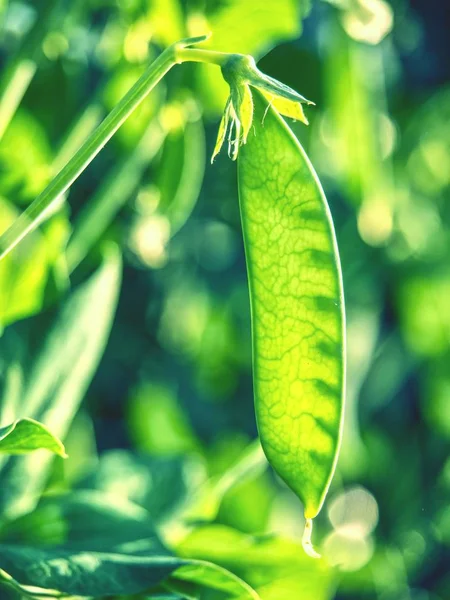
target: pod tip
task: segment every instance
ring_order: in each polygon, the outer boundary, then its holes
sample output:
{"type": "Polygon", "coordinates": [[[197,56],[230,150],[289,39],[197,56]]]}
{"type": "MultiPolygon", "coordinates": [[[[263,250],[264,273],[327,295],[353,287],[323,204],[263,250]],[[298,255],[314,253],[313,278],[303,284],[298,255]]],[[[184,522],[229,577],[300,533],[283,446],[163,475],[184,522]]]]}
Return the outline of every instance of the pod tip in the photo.
{"type": "Polygon", "coordinates": [[[304,531],[302,538],[302,546],[306,554],[311,557],[317,559],[321,558],[321,555],[316,552],[312,544],[311,538],[312,532],[313,522],[311,518],[306,518],[304,531]]]}

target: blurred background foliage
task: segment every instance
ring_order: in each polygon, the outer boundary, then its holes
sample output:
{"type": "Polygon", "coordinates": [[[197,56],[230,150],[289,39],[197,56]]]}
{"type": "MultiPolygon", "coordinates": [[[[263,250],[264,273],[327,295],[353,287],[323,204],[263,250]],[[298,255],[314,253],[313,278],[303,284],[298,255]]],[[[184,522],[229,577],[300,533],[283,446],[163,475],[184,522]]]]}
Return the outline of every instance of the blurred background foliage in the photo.
{"type": "MultiPolygon", "coordinates": [[[[147,66],[170,42],[211,31],[210,48],[253,54],[262,70],[299,91],[318,105],[308,110],[309,128],[290,122],[320,174],[335,221],[343,268],[348,322],[348,381],[346,427],[338,471],[316,528],[316,542],[325,559],[316,563],[305,558],[298,543],[303,528],[301,504],[268,469],[257,443],[252,401],[250,323],[245,266],[239,218],[235,165],[224,156],[208,164],[227,90],[216,66],[187,64],[175,68],[135,112],[75,184],[56,213],[0,263],[0,426],[22,416],[37,417],[66,439],[68,462],[38,454],[0,463],[0,508],[16,538],[44,544],[61,540],[63,519],[45,498],[31,516],[42,491],[90,490],[137,504],[149,512],[166,542],[181,556],[209,559],[230,569],[256,588],[263,600],[314,599],[448,600],[450,594],[450,119],[449,4],[438,0],[4,0],[0,4],[0,234],[45,186],[147,66]]],[[[203,592],[179,589],[177,598],[213,598],[203,592]]]]}

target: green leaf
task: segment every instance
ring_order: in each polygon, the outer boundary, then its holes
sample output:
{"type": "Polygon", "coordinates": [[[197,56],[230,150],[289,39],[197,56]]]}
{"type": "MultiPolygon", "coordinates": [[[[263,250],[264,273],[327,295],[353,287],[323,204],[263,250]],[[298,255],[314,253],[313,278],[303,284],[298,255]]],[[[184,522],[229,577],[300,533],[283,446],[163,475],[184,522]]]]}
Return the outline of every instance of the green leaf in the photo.
{"type": "Polygon", "coordinates": [[[266,51],[277,41],[295,38],[301,33],[301,18],[305,16],[309,9],[309,0],[280,0],[275,3],[268,2],[264,3],[257,0],[248,0],[244,2],[237,0],[227,0],[226,2],[216,3],[211,10],[207,12],[206,17],[213,35],[210,41],[205,44],[206,47],[211,46],[220,51],[230,51],[254,55],[266,51]]]}
{"type": "Polygon", "coordinates": [[[249,444],[228,469],[224,473],[219,476],[214,476],[198,487],[188,499],[181,511],[182,520],[191,522],[200,521],[211,521],[216,518],[225,495],[237,484],[242,484],[249,481],[261,474],[267,467],[267,463],[258,440],[249,444]]]}
{"type": "MultiPolygon", "coordinates": [[[[0,419],[4,422],[10,422],[23,416],[29,417],[41,422],[60,438],[64,438],[89,384],[104,350],[115,311],[121,277],[121,259],[115,247],[110,247],[101,266],[88,280],[73,291],[55,314],[42,316],[6,329],[0,341],[0,390],[4,386],[0,404],[0,419]]],[[[2,482],[0,489],[0,512],[6,517],[10,518],[32,509],[45,484],[51,465],[52,456],[31,454],[26,457],[9,457],[0,460],[0,475],[2,482]]]]}
{"type": "Polygon", "coordinates": [[[226,594],[223,599],[230,600],[235,598],[241,600],[261,600],[257,592],[241,579],[229,571],[219,566],[207,561],[189,559],[187,565],[183,566],[176,570],[170,580],[178,581],[179,580],[186,582],[195,584],[199,587],[205,587],[226,594]]]}
{"type": "MultiPolygon", "coordinates": [[[[201,458],[191,452],[182,456],[152,456],[136,454],[123,450],[115,450],[102,453],[98,461],[92,465],[92,471],[77,485],[81,489],[95,489],[133,502],[147,509],[161,532],[170,540],[174,535],[178,540],[180,533],[180,523],[212,520],[216,518],[224,498],[232,490],[236,488],[245,494],[246,486],[257,480],[267,468],[267,462],[258,440],[242,447],[236,447],[236,437],[231,445],[231,440],[223,441],[232,452],[237,450],[227,468],[220,469],[220,473],[206,479],[206,466],[201,458]]],[[[241,512],[238,523],[244,522],[248,515],[241,512]]],[[[250,497],[247,501],[250,512],[252,500],[250,497]]],[[[262,489],[257,487],[259,494],[262,489]]]]}
{"type": "Polygon", "coordinates": [[[15,195],[21,201],[28,201],[41,192],[51,177],[51,163],[52,157],[50,144],[45,131],[36,118],[21,109],[7,128],[0,145],[0,190],[9,198],[15,195]]]}
{"type": "MultiPolygon", "coordinates": [[[[154,37],[158,44],[168,45],[177,41],[185,34],[185,20],[184,11],[179,0],[153,0],[146,7],[146,11],[148,22],[148,27],[151,28],[154,37]]],[[[204,41],[205,36],[200,36],[197,38],[193,38],[185,41],[189,43],[196,43],[204,41]]]]}
{"type": "Polygon", "coordinates": [[[169,593],[171,592],[166,593],[157,591],[156,593],[146,594],[145,600],[190,600],[190,597],[185,595],[181,595],[178,593],[169,593]]]}
{"type": "Polygon", "coordinates": [[[145,509],[115,494],[92,490],[82,490],[60,495],[47,496],[42,499],[34,511],[4,525],[2,532],[2,541],[26,546],[63,547],[67,550],[84,550],[94,552],[112,551],[116,552],[137,551],[147,553],[169,553],[158,537],[149,514],[145,509]]]}
{"type": "Polygon", "coordinates": [[[225,592],[228,598],[238,597],[247,600],[258,600],[258,596],[248,585],[226,569],[201,560],[175,557],[160,541],[147,512],[136,505],[113,496],[95,492],[80,492],[60,497],[44,499],[34,512],[6,525],[0,547],[0,566],[21,585],[58,590],[64,593],[88,596],[104,596],[110,594],[129,594],[141,592],[158,584],[174,571],[173,583],[182,582],[225,592]]]}
{"type": "MultiPolygon", "coordinates": [[[[21,247],[15,249],[10,255],[0,262],[0,288],[2,292],[0,296],[0,328],[39,312],[46,303],[48,296],[48,287],[53,275],[57,276],[55,281],[57,288],[65,288],[68,284],[62,257],[62,250],[66,243],[69,230],[69,224],[66,217],[61,213],[51,219],[43,230],[34,232],[26,239],[21,247]]],[[[5,230],[14,220],[17,215],[16,209],[4,199],[0,198],[0,232],[5,230]]]]}
{"type": "Polygon", "coordinates": [[[300,598],[303,600],[331,600],[335,597],[334,592],[334,585],[330,583],[329,577],[323,576],[312,576],[310,572],[304,572],[301,578],[297,573],[268,582],[264,585],[256,588],[262,600],[292,600],[292,598],[300,598]]]}
{"type": "Polygon", "coordinates": [[[165,135],[160,126],[153,119],[141,137],[127,153],[121,163],[115,165],[109,175],[106,175],[96,191],[83,206],[73,225],[73,233],[69,240],[67,251],[67,258],[68,268],[72,272],[85,257],[111,225],[120,209],[130,198],[138,186],[145,171],[161,147],[165,135]]]}
{"type": "Polygon", "coordinates": [[[61,441],[56,437],[42,424],[32,419],[24,418],[0,429],[0,453],[13,454],[24,454],[39,449],[47,449],[64,458],[67,457],[64,447],[61,441]]]}
{"type": "Polygon", "coordinates": [[[144,383],[135,390],[129,401],[129,419],[131,431],[131,437],[136,447],[155,456],[170,456],[181,455],[198,450],[199,444],[189,422],[178,401],[176,393],[168,386],[144,383]]]}
{"type": "Polygon", "coordinates": [[[276,536],[250,536],[222,525],[210,525],[197,528],[188,535],[177,548],[178,555],[212,561],[232,571],[247,581],[255,588],[262,599],[290,600],[298,598],[302,600],[324,600],[332,597],[331,591],[335,574],[324,562],[314,560],[304,554],[298,541],[276,536]]]}
{"type": "Polygon", "coordinates": [[[21,593],[20,587],[10,576],[0,569],[0,592],[2,600],[23,600],[24,596],[21,593]]]}
{"type": "Polygon", "coordinates": [[[300,144],[281,118],[255,90],[254,95],[255,110],[254,131],[239,155],[239,190],[252,311],[255,402],[256,415],[263,448],[270,462],[277,472],[302,500],[308,527],[321,508],[335,469],[342,428],[344,377],[344,306],[339,257],[331,218],[324,194],[313,168],[300,144]]]}
{"type": "Polygon", "coordinates": [[[91,596],[100,596],[137,593],[158,584],[184,561],[168,555],[154,555],[126,554],[115,552],[95,552],[79,550],[51,549],[0,544],[0,555],[2,567],[23,586],[56,589],[70,595],[91,596]]]}
{"type": "Polygon", "coordinates": [[[171,237],[184,225],[194,208],[199,195],[203,179],[205,166],[205,136],[199,107],[193,98],[188,97],[184,101],[167,106],[162,118],[168,132],[159,164],[155,173],[155,182],[160,193],[157,214],[167,219],[170,229],[171,237]]]}
{"type": "Polygon", "coordinates": [[[247,584],[225,569],[204,561],[182,559],[166,554],[155,554],[104,552],[58,549],[45,549],[27,546],[0,544],[0,559],[3,567],[21,586],[57,590],[69,595],[92,596],[122,595],[142,592],[156,585],[175,572],[172,582],[174,588],[184,587],[181,582],[194,583],[194,589],[205,588],[225,593],[220,599],[260,600],[259,595],[247,584]]]}
{"type": "Polygon", "coordinates": [[[220,151],[224,142],[225,138],[227,132],[230,119],[231,103],[231,97],[229,97],[225,106],[224,112],[220,123],[216,142],[211,159],[211,163],[213,163],[215,158],[220,151]]]}
{"type": "Polygon", "coordinates": [[[7,525],[0,549],[0,566],[23,586],[34,586],[46,589],[55,589],[68,594],[87,596],[104,596],[110,594],[128,594],[140,592],[159,583],[185,561],[171,555],[158,538],[148,514],[145,510],[127,501],[97,492],[81,492],[60,497],[44,499],[34,512],[7,525]],[[20,541],[13,544],[8,540],[20,541]]]}
{"type": "Polygon", "coordinates": [[[425,275],[415,274],[398,282],[397,301],[401,327],[407,344],[415,354],[425,357],[433,357],[446,356],[450,347],[450,314],[448,308],[448,300],[450,292],[450,272],[446,269],[441,269],[435,273],[428,271],[425,275]]]}
{"type": "Polygon", "coordinates": [[[148,510],[152,518],[158,525],[170,518],[186,500],[186,496],[190,490],[198,485],[198,471],[205,467],[198,457],[179,456],[159,457],[146,454],[137,454],[122,450],[111,450],[101,454],[100,459],[93,464],[91,470],[77,486],[81,489],[95,489],[135,503],[148,510]]]}

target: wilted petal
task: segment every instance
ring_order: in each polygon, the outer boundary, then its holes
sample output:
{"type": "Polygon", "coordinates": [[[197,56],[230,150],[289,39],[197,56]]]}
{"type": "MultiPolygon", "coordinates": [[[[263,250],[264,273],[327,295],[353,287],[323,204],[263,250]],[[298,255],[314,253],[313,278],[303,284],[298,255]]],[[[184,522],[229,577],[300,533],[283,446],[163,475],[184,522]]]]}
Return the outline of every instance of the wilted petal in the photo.
{"type": "Polygon", "coordinates": [[[245,144],[247,140],[248,134],[250,130],[253,118],[253,101],[251,92],[249,86],[245,84],[244,89],[242,102],[240,107],[239,118],[241,122],[243,131],[242,133],[243,143],[245,144]]]}
{"type": "Polygon", "coordinates": [[[253,102],[250,90],[248,84],[240,84],[231,88],[231,95],[233,107],[236,114],[237,119],[240,123],[242,127],[242,143],[246,143],[253,117],[253,102]]]}
{"type": "Polygon", "coordinates": [[[232,160],[236,160],[240,145],[246,143],[253,119],[253,100],[250,86],[256,88],[268,101],[273,108],[282,115],[309,124],[303,110],[302,104],[313,104],[294,90],[261,72],[257,67],[253,57],[245,55],[233,54],[222,66],[222,73],[225,80],[230,85],[230,94],[220,126],[217,140],[212,157],[212,161],[220,150],[223,144],[228,129],[228,153],[232,160]]]}
{"type": "MultiPolygon", "coordinates": [[[[239,148],[241,141],[241,124],[239,120],[236,116],[232,114],[232,118],[229,132],[228,141],[228,155],[233,161],[237,159],[239,148]]],[[[233,113],[233,108],[231,108],[231,112],[233,113]]]]}
{"type": "Polygon", "coordinates": [[[220,124],[217,138],[213,153],[211,159],[211,164],[217,155],[220,151],[224,142],[229,123],[231,102],[231,97],[229,97],[226,104],[224,112],[220,124]]]}
{"type": "Polygon", "coordinates": [[[277,96],[264,90],[259,90],[269,102],[272,107],[281,114],[288,117],[302,122],[307,125],[309,124],[308,120],[305,114],[301,103],[297,101],[293,101],[281,96],[277,96]]]}

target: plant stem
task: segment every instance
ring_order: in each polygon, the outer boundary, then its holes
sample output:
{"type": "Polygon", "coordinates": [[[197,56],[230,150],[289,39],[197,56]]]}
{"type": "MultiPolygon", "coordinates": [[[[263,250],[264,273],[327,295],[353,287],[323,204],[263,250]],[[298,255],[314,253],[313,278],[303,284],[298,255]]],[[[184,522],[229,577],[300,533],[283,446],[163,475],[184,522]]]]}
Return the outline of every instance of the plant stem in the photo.
{"type": "Polygon", "coordinates": [[[206,40],[208,35],[179,42],[166,49],[145,72],[84,143],[67,164],[56,176],[43,191],[0,238],[0,260],[6,256],[26,235],[35,229],[58,208],[61,197],[106,144],[126,119],[173,66],[187,61],[204,62],[219,65],[223,65],[229,55],[223,53],[205,50],[190,49],[189,45],[206,40]]]}
{"type": "Polygon", "coordinates": [[[185,48],[180,48],[176,50],[177,62],[201,62],[218,65],[222,67],[230,57],[229,53],[220,52],[208,50],[185,48]]]}
{"type": "Polygon", "coordinates": [[[0,259],[16,246],[28,233],[37,227],[50,210],[52,203],[58,199],[72,184],[106,144],[125,120],[142,101],[152,89],[175,64],[172,53],[168,49],[160,55],[91,135],[66,165],[28,208],[24,212],[5,233],[0,239],[0,259]]]}

